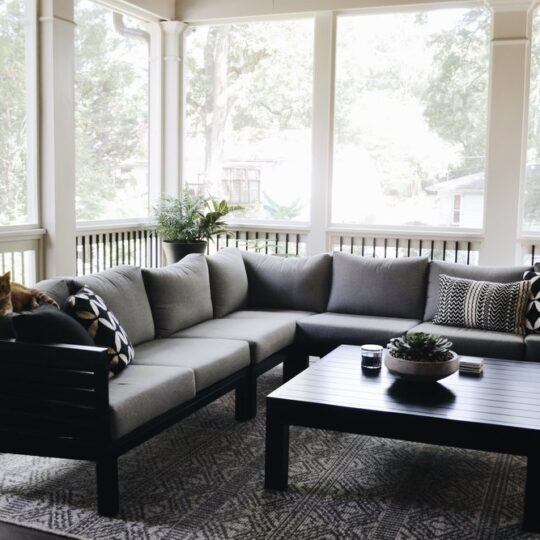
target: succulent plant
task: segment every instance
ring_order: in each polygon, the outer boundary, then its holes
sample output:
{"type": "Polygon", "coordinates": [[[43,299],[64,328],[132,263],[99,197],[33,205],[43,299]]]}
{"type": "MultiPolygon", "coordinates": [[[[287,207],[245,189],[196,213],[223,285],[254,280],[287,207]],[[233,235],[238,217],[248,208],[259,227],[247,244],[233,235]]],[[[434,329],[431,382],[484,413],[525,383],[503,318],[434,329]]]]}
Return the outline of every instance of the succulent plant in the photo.
{"type": "Polygon", "coordinates": [[[447,338],[425,333],[413,333],[400,337],[391,339],[387,347],[390,354],[397,358],[413,361],[442,362],[452,359],[452,354],[450,350],[453,344],[447,338]]]}

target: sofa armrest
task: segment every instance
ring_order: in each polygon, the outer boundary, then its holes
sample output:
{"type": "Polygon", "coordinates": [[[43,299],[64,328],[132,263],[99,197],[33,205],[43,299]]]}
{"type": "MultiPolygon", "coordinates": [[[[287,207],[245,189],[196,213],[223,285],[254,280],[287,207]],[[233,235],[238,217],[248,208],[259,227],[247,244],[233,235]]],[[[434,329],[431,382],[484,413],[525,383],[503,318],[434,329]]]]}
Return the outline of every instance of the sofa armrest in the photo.
{"type": "Polygon", "coordinates": [[[76,446],[84,448],[108,441],[109,432],[108,356],[105,348],[57,344],[43,345],[0,339],[0,451],[23,452],[33,450],[36,443],[50,447],[76,446]]]}

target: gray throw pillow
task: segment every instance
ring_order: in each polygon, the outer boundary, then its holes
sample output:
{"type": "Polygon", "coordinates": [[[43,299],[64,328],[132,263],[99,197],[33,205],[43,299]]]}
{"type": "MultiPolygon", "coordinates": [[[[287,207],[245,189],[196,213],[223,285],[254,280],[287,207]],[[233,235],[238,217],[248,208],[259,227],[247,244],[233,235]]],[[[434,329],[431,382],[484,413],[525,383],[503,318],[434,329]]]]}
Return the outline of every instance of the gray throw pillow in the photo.
{"type": "Polygon", "coordinates": [[[525,334],[525,313],[528,302],[531,283],[525,280],[512,283],[497,283],[456,278],[442,274],[440,278],[440,294],[437,312],[433,320],[434,324],[510,333],[521,335],[525,334]]]}
{"type": "Polygon", "coordinates": [[[332,312],[376,316],[395,317],[421,320],[424,311],[428,263],[428,259],[417,257],[394,259],[381,259],[357,256],[345,253],[335,252],[334,256],[332,288],[328,308],[332,312]]]}
{"type": "Polygon", "coordinates": [[[449,276],[480,281],[484,281],[502,283],[508,283],[520,281],[523,277],[524,272],[532,268],[529,266],[512,266],[508,267],[486,266],[478,266],[436,261],[431,261],[429,269],[428,284],[426,304],[423,320],[430,321],[434,318],[437,311],[439,296],[440,275],[445,274],[449,276]]]}
{"type": "Polygon", "coordinates": [[[78,278],[85,285],[103,299],[107,306],[115,315],[129,337],[134,346],[144,342],[152,340],[155,336],[153,319],[140,268],[125,265],[116,267],[106,271],[78,278]]]}
{"type": "Polygon", "coordinates": [[[212,318],[213,314],[208,268],[206,257],[201,254],[190,254],[177,263],[158,269],[143,269],[143,276],[155,323],[155,329],[158,337],[168,337],[174,333],[212,318]]]}
{"type": "Polygon", "coordinates": [[[249,287],[249,303],[250,307],[296,310],[318,312],[326,311],[331,280],[332,264],[332,257],[328,254],[322,254],[304,258],[271,256],[248,252],[242,252],[247,272],[249,287]]]}
{"type": "Polygon", "coordinates": [[[207,258],[209,273],[214,317],[221,318],[232,312],[243,308],[247,305],[248,293],[248,280],[243,258],[240,250],[233,248],[226,248],[207,258]]]}

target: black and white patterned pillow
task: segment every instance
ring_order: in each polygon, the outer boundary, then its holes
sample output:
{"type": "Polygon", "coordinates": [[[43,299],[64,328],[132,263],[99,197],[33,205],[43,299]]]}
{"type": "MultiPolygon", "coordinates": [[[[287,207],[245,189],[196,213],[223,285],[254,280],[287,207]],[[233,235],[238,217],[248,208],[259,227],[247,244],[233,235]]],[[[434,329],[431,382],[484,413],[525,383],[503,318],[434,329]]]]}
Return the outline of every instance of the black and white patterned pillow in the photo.
{"type": "Polygon", "coordinates": [[[526,310],[526,331],[532,333],[540,333],[540,272],[531,270],[524,273],[523,279],[529,282],[530,288],[528,303],[526,310]]]}
{"type": "Polygon", "coordinates": [[[97,346],[106,347],[109,357],[109,376],[113,377],[131,363],[134,357],[134,348],[125,331],[113,313],[107,307],[103,299],[87,287],[83,287],[75,294],[66,299],[64,310],[85,327],[97,346]]]}
{"type": "Polygon", "coordinates": [[[525,312],[528,301],[530,285],[526,280],[512,283],[497,283],[456,278],[444,274],[440,276],[439,289],[439,299],[437,312],[433,320],[434,324],[471,328],[518,334],[523,335],[525,331],[525,312]]]}

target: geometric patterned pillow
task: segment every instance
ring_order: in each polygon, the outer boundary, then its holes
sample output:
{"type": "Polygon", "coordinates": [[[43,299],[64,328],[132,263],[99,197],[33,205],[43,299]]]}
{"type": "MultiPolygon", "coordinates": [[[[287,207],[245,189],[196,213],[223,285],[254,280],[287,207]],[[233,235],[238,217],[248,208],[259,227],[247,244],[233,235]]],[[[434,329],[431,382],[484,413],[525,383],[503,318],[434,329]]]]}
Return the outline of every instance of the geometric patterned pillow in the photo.
{"type": "Polygon", "coordinates": [[[86,328],[90,335],[94,339],[96,346],[106,347],[109,357],[109,379],[117,374],[133,361],[134,355],[134,348],[126,333],[113,313],[107,307],[103,299],[87,287],[83,287],[75,294],[68,297],[65,303],[64,310],[86,328]]]}
{"type": "Polygon", "coordinates": [[[519,334],[525,334],[525,310],[528,303],[530,285],[528,281],[521,281],[513,283],[497,283],[457,278],[442,274],[440,278],[440,290],[438,307],[433,323],[438,324],[519,334]]]}
{"type": "Polygon", "coordinates": [[[523,279],[528,281],[530,285],[529,301],[526,310],[526,328],[529,333],[540,333],[540,273],[533,271],[526,271],[524,274],[523,279]]]}

